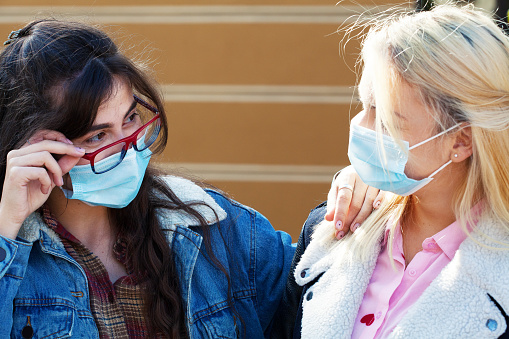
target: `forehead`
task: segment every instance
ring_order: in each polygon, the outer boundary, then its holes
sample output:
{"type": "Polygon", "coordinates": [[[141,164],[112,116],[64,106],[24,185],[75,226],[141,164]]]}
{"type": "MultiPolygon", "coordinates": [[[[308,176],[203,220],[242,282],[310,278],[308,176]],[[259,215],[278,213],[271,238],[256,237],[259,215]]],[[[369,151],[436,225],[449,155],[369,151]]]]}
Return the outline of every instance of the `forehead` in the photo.
{"type": "Polygon", "coordinates": [[[115,79],[111,92],[101,104],[98,109],[94,124],[111,122],[111,120],[119,117],[123,118],[126,113],[128,113],[133,104],[134,101],[132,88],[128,85],[126,81],[119,79],[115,79]]]}

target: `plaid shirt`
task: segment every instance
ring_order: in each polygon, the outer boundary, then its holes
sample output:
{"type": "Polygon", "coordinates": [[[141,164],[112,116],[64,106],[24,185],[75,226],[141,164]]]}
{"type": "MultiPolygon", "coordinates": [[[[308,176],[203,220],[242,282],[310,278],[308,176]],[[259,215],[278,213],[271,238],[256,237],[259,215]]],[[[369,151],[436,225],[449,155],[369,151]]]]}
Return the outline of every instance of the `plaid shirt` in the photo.
{"type": "Polygon", "coordinates": [[[88,249],[59,223],[51,214],[48,209],[43,208],[43,217],[46,224],[58,234],[67,252],[84,270],[88,280],[91,309],[101,338],[105,339],[126,338],[148,338],[147,324],[143,315],[144,304],[142,296],[142,289],[137,278],[133,273],[126,259],[126,244],[119,238],[114,246],[113,250],[117,260],[125,266],[128,274],[118,279],[115,283],[111,282],[107,271],[101,260],[88,249]]]}

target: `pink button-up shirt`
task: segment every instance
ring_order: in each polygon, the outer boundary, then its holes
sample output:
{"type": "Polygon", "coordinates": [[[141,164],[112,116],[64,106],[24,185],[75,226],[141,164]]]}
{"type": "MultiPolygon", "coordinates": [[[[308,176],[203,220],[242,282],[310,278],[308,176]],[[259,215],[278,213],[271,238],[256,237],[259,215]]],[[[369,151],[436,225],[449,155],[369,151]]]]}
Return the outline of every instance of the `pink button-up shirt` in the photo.
{"type": "MultiPolygon", "coordinates": [[[[402,245],[402,235],[398,224],[395,231],[392,254],[395,261],[396,271],[392,268],[389,253],[389,247],[387,241],[378,258],[377,263],[358,313],[353,329],[352,338],[386,338],[394,329],[408,310],[418,299],[424,291],[437,276],[444,267],[451,261],[460,245],[467,236],[461,228],[460,223],[456,221],[433,236],[424,240],[422,244],[422,250],[416,254],[406,268],[402,245]]],[[[388,228],[386,232],[386,240],[388,233],[388,228]]]]}

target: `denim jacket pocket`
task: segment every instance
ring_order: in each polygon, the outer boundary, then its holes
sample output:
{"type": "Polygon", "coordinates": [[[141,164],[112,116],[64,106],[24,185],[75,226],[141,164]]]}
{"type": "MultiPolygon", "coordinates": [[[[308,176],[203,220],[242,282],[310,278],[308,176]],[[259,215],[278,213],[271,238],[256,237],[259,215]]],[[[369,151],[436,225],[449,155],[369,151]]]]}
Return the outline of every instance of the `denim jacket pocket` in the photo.
{"type": "Polygon", "coordinates": [[[20,298],[14,300],[14,306],[13,325],[11,333],[11,338],[42,338],[46,339],[57,338],[66,338],[71,336],[74,320],[75,309],[71,301],[61,298],[43,298],[39,299],[33,298],[20,298]]]}
{"type": "Polygon", "coordinates": [[[230,308],[223,308],[199,319],[194,324],[193,329],[192,338],[216,338],[231,339],[245,337],[240,334],[239,331],[240,320],[236,317],[234,317],[230,308]]]}

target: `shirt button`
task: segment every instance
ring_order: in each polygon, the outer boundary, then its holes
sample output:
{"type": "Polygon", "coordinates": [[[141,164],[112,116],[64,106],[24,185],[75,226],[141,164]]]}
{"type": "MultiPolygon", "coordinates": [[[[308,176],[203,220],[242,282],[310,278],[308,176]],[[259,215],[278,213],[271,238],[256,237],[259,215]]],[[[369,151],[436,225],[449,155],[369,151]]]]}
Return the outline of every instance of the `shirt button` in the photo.
{"type": "Polygon", "coordinates": [[[0,249],[0,261],[3,261],[6,257],[6,253],[5,249],[1,248],[0,249]]]}
{"type": "Polygon", "coordinates": [[[308,269],[303,269],[305,270],[302,270],[300,274],[301,278],[305,278],[307,274],[308,269]]]}
{"type": "Polygon", "coordinates": [[[412,269],[407,273],[412,277],[413,277],[417,274],[416,270],[412,269]]]}
{"type": "Polygon", "coordinates": [[[114,303],[115,302],[115,298],[113,294],[114,293],[109,293],[108,296],[108,300],[110,303],[114,303]]]}

